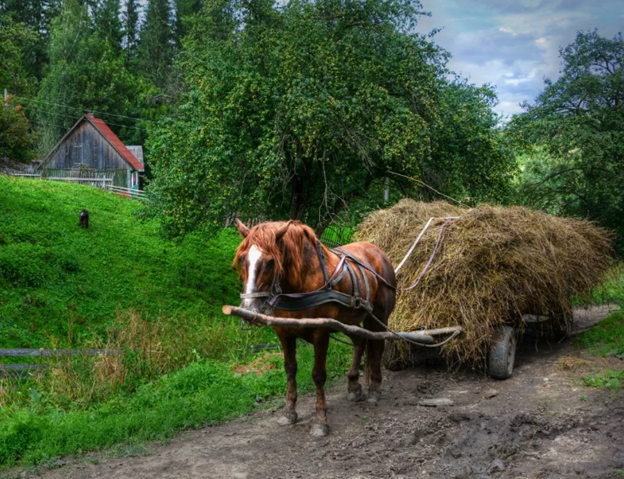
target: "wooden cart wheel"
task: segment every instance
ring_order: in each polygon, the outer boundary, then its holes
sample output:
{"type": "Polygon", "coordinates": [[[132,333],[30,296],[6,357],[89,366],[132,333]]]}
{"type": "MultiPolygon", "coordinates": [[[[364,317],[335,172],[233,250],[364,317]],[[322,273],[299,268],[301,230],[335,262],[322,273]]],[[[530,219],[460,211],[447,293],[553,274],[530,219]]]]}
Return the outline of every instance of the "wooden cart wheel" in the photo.
{"type": "Polygon", "coordinates": [[[514,367],[516,351],[516,336],[513,328],[506,325],[502,325],[494,332],[488,358],[489,373],[492,378],[499,379],[506,379],[512,376],[514,367]]]}

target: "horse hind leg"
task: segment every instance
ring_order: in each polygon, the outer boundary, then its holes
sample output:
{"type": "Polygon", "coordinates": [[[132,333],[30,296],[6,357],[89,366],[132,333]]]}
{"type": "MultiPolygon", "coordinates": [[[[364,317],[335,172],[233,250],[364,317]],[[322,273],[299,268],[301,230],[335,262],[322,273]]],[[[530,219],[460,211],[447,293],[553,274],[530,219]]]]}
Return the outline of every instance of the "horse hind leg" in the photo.
{"type": "MultiPolygon", "coordinates": [[[[367,400],[374,403],[378,402],[381,396],[382,373],[381,368],[382,358],[385,346],[385,340],[367,340],[366,347],[366,363],[365,368],[366,380],[369,386],[367,400]]],[[[368,318],[365,322],[365,327],[372,331],[381,331],[386,329],[380,324],[372,318],[368,318]]],[[[373,314],[386,324],[389,314],[385,308],[375,308],[373,314]]]]}
{"type": "Polygon", "coordinates": [[[285,426],[295,424],[297,420],[296,406],[297,398],[297,388],[296,375],[297,371],[296,348],[296,338],[277,333],[279,338],[284,352],[284,363],[287,380],[287,390],[286,403],[281,416],[278,420],[278,424],[285,426]]]}
{"type": "Polygon", "coordinates": [[[366,340],[356,336],[351,337],[354,347],[353,359],[351,366],[347,373],[348,381],[348,392],[347,399],[350,401],[359,401],[362,397],[362,387],[359,382],[361,360],[363,355],[366,344],[366,340]]]}
{"type": "Polygon", "coordinates": [[[324,388],[326,380],[326,359],[329,341],[329,333],[323,332],[315,335],[313,342],[314,346],[315,358],[314,366],[312,375],[316,386],[316,409],[318,422],[313,425],[309,433],[315,437],[323,437],[329,435],[329,426],[327,418],[327,406],[324,388]]]}
{"type": "Polygon", "coordinates": [[[375,403],[379,401],[381,397],[381,385],[382,381],[381,362],[385,344],[383,340],[368,340],[367,344],[366,359],[366,374],[368,379],[369,385],[367,400],[369,402],[375,403]]]}

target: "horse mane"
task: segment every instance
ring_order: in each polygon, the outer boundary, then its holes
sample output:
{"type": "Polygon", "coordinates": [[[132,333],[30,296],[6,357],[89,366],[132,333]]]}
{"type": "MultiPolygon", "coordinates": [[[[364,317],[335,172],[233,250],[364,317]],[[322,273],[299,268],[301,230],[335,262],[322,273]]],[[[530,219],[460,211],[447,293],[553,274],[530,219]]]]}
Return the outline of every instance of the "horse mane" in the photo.
{"type": "MultiPolygon", "coordinates": [[[[238,259],[240,254],[244,254],[248,252],[252,245],[256,245],[261,251],[274,259],[277,273],[280,279],[285,275],[293,282],[303,279],[305,242],[309,241],[314,248],[318,240],[314,231],[309,226],[302,224],[299,220],[294,220],[280,241],[276,241],[275,232],[286,222],[268,222],[259,224],[252,228],[247,236],[238,247],[233,265],[240,270],[242,266],[238,259]]],[[[326,247],[320,245],[326,255],[327,255],[326,247]]]]}

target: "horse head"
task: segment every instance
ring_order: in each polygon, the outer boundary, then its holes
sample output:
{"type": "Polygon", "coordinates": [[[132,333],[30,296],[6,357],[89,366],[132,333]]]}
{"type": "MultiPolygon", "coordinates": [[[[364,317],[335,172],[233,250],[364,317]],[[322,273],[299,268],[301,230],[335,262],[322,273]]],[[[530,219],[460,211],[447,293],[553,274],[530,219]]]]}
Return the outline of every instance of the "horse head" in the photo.
{"type": "Polygon", "coordinates": [[[240,234],[243,239],[237,250],[234,264],[243,280],[243,287],[241,307],[253,311],[261,311],[268,298],[274,294],[284,273],[284,251],[288,248],[286,234],[294,221],[262,223],[250,229],[237,219],[236,224],[240,234]]]}

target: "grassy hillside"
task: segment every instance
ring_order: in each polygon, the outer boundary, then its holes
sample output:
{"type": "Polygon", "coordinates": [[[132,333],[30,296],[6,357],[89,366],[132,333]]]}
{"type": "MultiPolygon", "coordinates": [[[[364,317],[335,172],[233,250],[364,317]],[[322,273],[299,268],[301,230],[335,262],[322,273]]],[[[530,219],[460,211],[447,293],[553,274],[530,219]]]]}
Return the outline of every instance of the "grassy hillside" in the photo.
{"type": "MultiPolygon", "coordinates": [[[[116,445],[170,437],[181,429],[205,425],[245,414],[265,405],[268,398],[284,394],[286,382],[281,355],[273,351],[256,353],[253,345],[278,342],[271,328],[240,331],[238,320],[224,317],[220,311],[221,304],[238,302],[238,280],[230,265],[239,238],[236,232],[225,230],[212,241],[193,235],[180,244],[165,242],[159,237],[157,223],[137,221],[135,214],[140,204],[91,187],[52,182],[14,179],[0,176],[0,347],[100,347],[122,352],[113,356],[64,356],[38,359],[47,365],[43,372],[22,379],[0,378],[0,468],[18,463],[54,463],[57,457],[116,445]],[[90,212],[90,230],[78,228],[78,212],[84,208],[90,212]]],[[[351,348],[332,341],[328,361],[329,379],[337,378],[347,369],[351,348]]],[[[313,348],[300,344],[298,381],[301,392],[315,389],[312,379],[313,348]]]]}
{"type": "Polygon", "coordinates": [[[233,231],[226,231],[211,241],[195,236],[187,238],[181,245],[164,242],[159,236],[156,222],[139,222],[133,214],[140,207],[136,201],[122,198],[92,187],[55,182],[16,179],[0,176],[0,347],[40,347],[66,344],[70,335],[74,342],[82,342],[102,333],[120,311],[132,310],[139,311],[149,318],[182,316],[207,319],[213,315],[222,302],[237,302],[237,279],[229,264],[240,238],[233,231]],[[90,228],[85,230],[78,227],[78,212],[86,208],[90,214],[90,228]]]}

